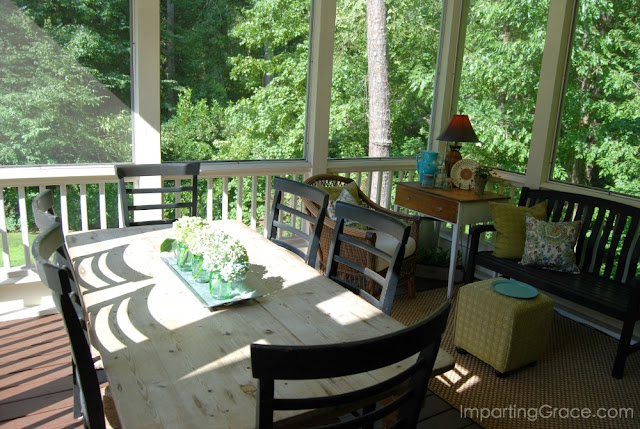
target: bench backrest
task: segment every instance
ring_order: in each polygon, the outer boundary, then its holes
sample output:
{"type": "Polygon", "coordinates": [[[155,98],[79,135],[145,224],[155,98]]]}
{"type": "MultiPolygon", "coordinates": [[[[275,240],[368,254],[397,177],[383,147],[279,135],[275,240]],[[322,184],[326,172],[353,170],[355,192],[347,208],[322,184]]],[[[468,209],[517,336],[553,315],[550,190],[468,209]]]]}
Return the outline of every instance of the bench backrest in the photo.
{"type": "Polygon", "coordinates": [[[540,189],[536,190],[524,187],[518,205],[528,207],[546,200],[548,204],[547,213],[550,222],[583,220],[583,225],[576,246],[576,258],[578,266],[583,273],[589,273],[595,276],[612,279],[618,282],[625,283],[639,273],[640,245],[640,209],[621,203],[600,198],[564,192],[540,189]]]}

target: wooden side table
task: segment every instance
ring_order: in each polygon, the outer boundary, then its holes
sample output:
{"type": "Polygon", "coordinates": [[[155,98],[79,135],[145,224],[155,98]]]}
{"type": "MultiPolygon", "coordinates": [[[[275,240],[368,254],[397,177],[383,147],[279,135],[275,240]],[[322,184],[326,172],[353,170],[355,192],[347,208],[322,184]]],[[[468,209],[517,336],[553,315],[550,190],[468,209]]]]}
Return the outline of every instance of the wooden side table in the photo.
{"type": "Polygon", "coordinates": [[[501,202],[508,202],[511,197],[486,191],[480,198],[473,190],[452,189],[448,190],[422,187],[418,182],[397,182],[395,204],[424,214],[435,218],[441,221],[452,223],[453,227],[447,296],[452,299],[453,293],[453,283],[454,279],[460,226],[482,222],[486,222],[492,220],[488,202],[492,201],[501,202]]]}

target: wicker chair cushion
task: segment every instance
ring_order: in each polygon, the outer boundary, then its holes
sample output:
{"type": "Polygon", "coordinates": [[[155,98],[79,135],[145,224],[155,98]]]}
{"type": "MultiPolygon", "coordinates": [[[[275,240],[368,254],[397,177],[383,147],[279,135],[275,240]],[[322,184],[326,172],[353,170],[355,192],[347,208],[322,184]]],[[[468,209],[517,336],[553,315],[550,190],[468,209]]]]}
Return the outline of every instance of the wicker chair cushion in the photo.
{"type": "MultiPolygon", "coordinates": [[[[390,254],[394,251],[398,241],[390,235],[383,232],[373,230],[375,231],[376,237],[375,247],[380,250],[384,251],[385,253],[390,254]]],[[[410,236],[405,246],[404,258],[408,257],[414,254],[416,250],[416,241],[410,236]]],[[[390,265],[387,261],[381,258],[376,258],[375,272],[379,272],[387,268],[390,265]]]]}

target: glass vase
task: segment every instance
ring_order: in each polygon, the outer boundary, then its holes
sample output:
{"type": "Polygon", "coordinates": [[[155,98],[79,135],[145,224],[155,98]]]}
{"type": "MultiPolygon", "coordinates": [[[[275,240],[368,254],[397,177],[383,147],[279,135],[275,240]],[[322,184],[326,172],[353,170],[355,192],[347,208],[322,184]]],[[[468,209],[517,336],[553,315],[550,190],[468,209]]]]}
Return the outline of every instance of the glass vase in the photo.
{"type": "Polygon", "coordinates": [[[221,277],[219,272],[212,272],[209,286],[210,288],[210,293],[212,297],[218,300],[229,300],[242,293],[242,288],[241,288],[244,278],[240,278],[233,281],[226,281],[221,277]]]}
{"type": "Polygon", "coordinates": [[[209,283],[211,276],[211,272],[204,267],[204,259],[202,255],[193,255],[192,259],[191,272],[193,280],[198,283],[209,283]]]}
{"type": "Polygon", "coordinates": [[[181,271],[189,272],[190,270],[191,272],[193,255],[192,254],[184,243],[179,242],[176,253],[176,264],[181,271]]]}

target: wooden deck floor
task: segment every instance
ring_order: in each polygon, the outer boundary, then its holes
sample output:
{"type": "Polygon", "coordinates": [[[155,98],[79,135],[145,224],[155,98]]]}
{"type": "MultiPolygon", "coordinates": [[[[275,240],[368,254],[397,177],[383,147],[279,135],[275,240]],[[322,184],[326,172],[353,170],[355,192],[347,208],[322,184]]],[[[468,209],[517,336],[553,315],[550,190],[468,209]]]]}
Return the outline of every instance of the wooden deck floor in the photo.
{"type": "MultiPolygon", "coordinates": [[[[59,314],[34,318],[0,322],[0,428],[83,428],[82,420],[74,420],[72,410],[73,402],[72,397],[71,360],[67,337],[59,314]]],[[[419,427],[450,429],[476,429],[481,427],[469,420],[460,418],[459,412],[437,396],[430,393],[426,400],[421,416],[419,427]]]]}

